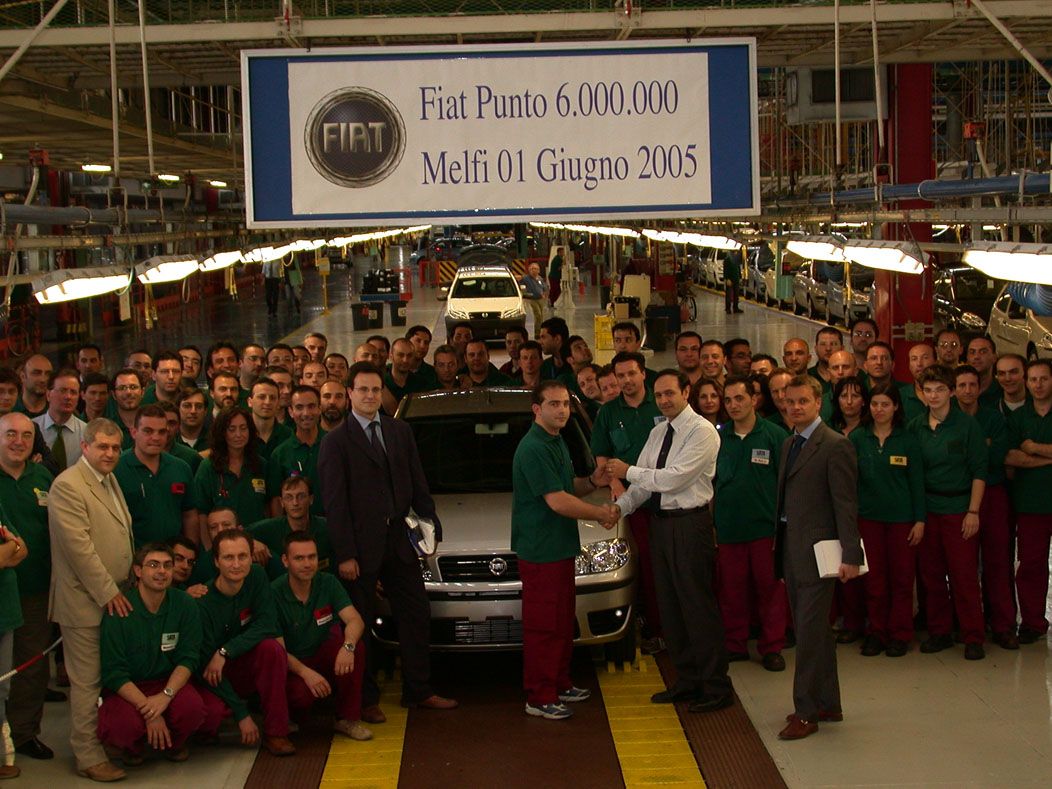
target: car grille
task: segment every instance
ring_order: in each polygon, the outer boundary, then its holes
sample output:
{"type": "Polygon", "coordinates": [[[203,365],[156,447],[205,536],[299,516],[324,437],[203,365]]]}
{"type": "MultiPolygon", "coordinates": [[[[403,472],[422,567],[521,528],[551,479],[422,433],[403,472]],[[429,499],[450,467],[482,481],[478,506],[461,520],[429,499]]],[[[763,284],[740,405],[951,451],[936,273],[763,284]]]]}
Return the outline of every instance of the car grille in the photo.
{"type": "Polygon", "coordinates": [[[459,620],[454,623],[454,644],[498,644],[521,643],[523,639],[522,620],[496,618],[478,622],[459,620]]]}
{"type": "Polygon", "coordinates": [[[490,319],[498,319],[501,317],[501,313],[496,311],[492,311],[488,312],[473,312],[469,313],[471,319],[485,320],[490,319]]]}
{"type": "Polygon", "coordinates": [[[495,582],[519,582],[518,559],[516,554],[496,554],[475,556],[439,556],[438,564],[441,582],[495,582]]]}

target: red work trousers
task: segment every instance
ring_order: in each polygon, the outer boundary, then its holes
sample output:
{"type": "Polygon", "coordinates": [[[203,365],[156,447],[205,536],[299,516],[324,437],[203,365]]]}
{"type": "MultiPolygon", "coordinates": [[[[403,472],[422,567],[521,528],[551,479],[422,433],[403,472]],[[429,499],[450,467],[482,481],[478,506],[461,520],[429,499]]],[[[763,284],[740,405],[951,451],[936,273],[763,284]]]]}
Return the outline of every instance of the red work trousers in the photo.
{"type": "Polygon", "coordinates": [[[856,578],[844,583],[836,583],[833,604],[831,610],[831,624],[835,624],[837,617],[842,617],[841,630],[859,633],[864,632],[866,620],[866,596],[863,578],[856,578]]]}
{"type": "Polygon", "coordinates": [[[263,711],[263,735],[274,737],[287,737],[289,732],[288,702],[286,694],[287,660],[286,650],[273,638],[263,640],[247,653],[227,661],[223,673],[224,678],[229,680],[235,692],[244,699],[258,693],[263,711]]]}
{"type": "Polygon", "coordinates": [[[927,625],[929,634],[940,636],[950,635],[952,630],[952,611],[956,610],[962,641],[966,644],[984,642],[985,623],[983,619],[978,568],[979,535],[966,540],[962,537],[961,530],[964,514],[937,514],[928,512],[926,522],[925,535],[920,544],[920,568],[926,592],[927,625]]]}
{"type": "Polygon", "coordinates": [[[523,657],[523,679],[528,703],[534,706],[558,702],[558,692],[571,688],[570,665],[573,647],[575,612],[574,560],[570,559],[541,563],[532,563],[520,559],[518,564],[522,586],[523,657]]]}
{"type": "MultiPolygon", "coordinates": [[[[345,639],[343,627],[335,624],[330,631],[330,635],[313,656],[299,659],[302,663],[322,675],[329,683],[335,694],[338,719],[357,722],[361,717],[362,684],[366,662],[365,639],[359,640],[354,655],[354,667],[353,672],[339,676],[335,675],[335,661],[341,650],[345,639]]],[[[296,712],[309,709],[317,699],[301,677],[289,671],[287,679],[287,691],[289,707],[296,712]]]]}
{"type": "Polygon", "coordinates": [[[1049,580],[1049,551],[1052,538],[1052,514],[1021,514],[1017,514],[1018,567],[1015,578],[1019,602],[1020,617],[1022,626],[1043,633],[1047,632],[1049,624],[1046,614],[1046,602],[1049,580]]]}
{"type": "Polygon", "coordinates": [[[784,583],[775,576],[774,562],[773,537],[738,543],[724,543],[719,546],[717,554],[718,600],[724,626],[726,649],[732,653],[746,653],[750,621],[750,600],[754,601],[759,616],[760,630],[757,646],[760,655],[780,652],[784,647],[787,622],[787,599],[784,583]]]}
{"type": "Polygon", "coordinates": [[[981,579],[984,607],[993,633],[1015,632],[1016,620],[1016,610],[1013,577],[1013,518],[1007,490],[1004,484],[986,486],[980,512],[980,530],[978,534],[981,558],[981,579]]]}
{"type": "MultiPolygon", "coordinates": [[[[97,735],[103,744],[136,754],[141,753],[146,742],[146,721],[136,707],[116,693],[105,695],[98,712],[97,735]]],[[[192,685],[187,684],[176,693],[163,715],[171,736],[171,751],[178,751],[193,734],[204,727],[208,714],[203,698],[192,685]]],[[[163,691],[167,683],[165,679],[136,682],[136,687],[147,696],[155,695],[163,691]]]]}
{"type": "Polygon", "coordinates": [[[864,585],[869,623],[867,635],[877,636],[884,645],[893,640],[909,643],[913,638],[913,590],[916,572],[916,548],[910,546],[907,539],[914,523],[891,523],[859,518],[859,531],[864,543],[869,572],[860,578],[864,585]]]}
{"type": "Polygon", "coordinates": [[[630,514],[627,518],[637,549],[639,576],[639,592],[642,598],[644,618],[643,636],[649,638],[656,638],[662,636],[662,630],[656,591],[649,539],[651,514],[647,509],[641,508],[630,514]]]}

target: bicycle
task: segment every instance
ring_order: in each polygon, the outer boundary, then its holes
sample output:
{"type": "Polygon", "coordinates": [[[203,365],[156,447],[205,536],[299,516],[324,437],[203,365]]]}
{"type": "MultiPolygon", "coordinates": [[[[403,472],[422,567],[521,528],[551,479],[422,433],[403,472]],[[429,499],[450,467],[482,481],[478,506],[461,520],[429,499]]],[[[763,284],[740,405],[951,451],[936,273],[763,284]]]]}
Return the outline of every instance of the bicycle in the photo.
{"type": "Polygon", "coordinates": [[[678,303],[683,320],[692,323],[697,320],[697,303],[693,294],[693,290],[689,281],[685,281],[677,283],[677,291],[678,303]]]}

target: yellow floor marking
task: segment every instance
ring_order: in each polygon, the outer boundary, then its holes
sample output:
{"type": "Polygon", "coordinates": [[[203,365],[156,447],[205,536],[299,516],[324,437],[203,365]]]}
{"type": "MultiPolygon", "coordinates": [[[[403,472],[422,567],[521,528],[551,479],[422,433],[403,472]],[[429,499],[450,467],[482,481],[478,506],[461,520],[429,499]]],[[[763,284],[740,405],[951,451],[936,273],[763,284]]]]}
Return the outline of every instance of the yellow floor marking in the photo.
{"type": "Polygon", "coordinates": [[[374,734],[373,740],[364,742],[354,741],[342,736],[334,737],[319,789],[397,789],[408,711],[400,706],[401,683],[399,679],[388,679],[382,688],[380,704],[388,719],[384,724],[366,725],[374,734]]]}
{"type": "Polygon", "coordinates": [[[701,787],[705,785],[673,704],[657,705],[650,702],[651,694],[665,689],[661,674],[652,657],[642,656],[636,666],[625,664],[624,670],[608,668],[597,673],[626,788],[654,786],[667,787],[701,787]]]}

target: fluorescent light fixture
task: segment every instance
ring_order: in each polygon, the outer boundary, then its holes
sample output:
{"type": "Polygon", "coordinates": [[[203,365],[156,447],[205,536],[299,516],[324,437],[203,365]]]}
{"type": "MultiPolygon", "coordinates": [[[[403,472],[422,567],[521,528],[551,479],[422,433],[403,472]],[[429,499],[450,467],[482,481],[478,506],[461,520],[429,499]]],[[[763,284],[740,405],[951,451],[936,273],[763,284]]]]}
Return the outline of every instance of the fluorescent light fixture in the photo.
{"type": "Polygon", "coordinates": [[[383,231],[379,231],[357,234],[351,236],[330,238],[326,241],[327,245],[337,247],[343,247],[352,244],[362,243],[375,240],[379,240],[399,235],[423,232],[430,229],[433,225],[420,225],[383,231]]]}
{"type": "Polygon", "coordinates": [[[1052,285],[1052,245],[1046,244],[974,241],[963,254],[963,262],[996,279],[1047,285],[1052,285]]]}
{"type": "Polygon", "coordinates": [[[180,281],[199,270],[200,262],[196,256],[186,255],[166,255],[162,256],[154,256],[135,266],[134,273],[141,284],[148,285],[180,281]]]}
{"type": "Polygon", "coordinates": [[[836,262],[844,262],[845,259],[842,240],[834,236],[805,236],[789,239],[785,245],[791,252],[803,258],[836,262]]]}
{"type": "Polygon", "coordinates": [[[240,250],[232,250],[234,251],[218,252],[214,253],[199,264],[199,270],[203,272],[207,272],[225,269],[238,263],[243,262],[244,258],[240,250]]]}
{"type": "Polygon", "coordinates": [[[220,180],[209,180],[208,182],[211,187],[223,189],[227,187],[227,182],[220,180]]]}
{"type": "Polygon", "coordinates": [[[157,174],[156,178],[161,181],[169,183],[175,183],[180,181],[180,176],[172,174],[157,174]]]}
{"type": "Polygon", "coordinates": [[[664,230],[644,229],[641,234],[653,240],[674,243],[690,244],[701,247],[731,250],[741,250],[742,244],[735,239],[725,236],[708,235],[690,232],[683,232],[664,230]]]}
{"type": "Polygon", "coordinates": [[[302,239],[291,242],[288,246],[292,251],[312,251],[321,248],[327,244],[327,240],[323,238],[321,239],[312,239],[310,240],[302,239]]]}
{"type": "Polygon", "coordinates": [[[82,165],[82,171],[92,173],[108,173],[112,171],[111,165],[103,164],[92,164],[91,163],[82,165]]]}
{"type": "Polygon", "coordinates": [[[124,289],[130,284],[131,274],[127,267],[113,266],[53,270],[34,278],[31,282],[35,297],[40,304],[47,305],[100,295],[124,289]]]}
{"type": "Polygon", "coordinates": [[[571,231],[629,238],[635,239],[641,237],[640,233],[632,229],[620,227],[612,227],[571,224],[536,222],[531,222],[530,226],[543,228],[569,230],[571,231]]]}
{"type": "Polygon", "coordinates": [[[919,250],[916,244],[902,241],[853,239],[845,242],[844,255],[850,261],[867,267],[909,274],[923,274],[924,265],[929,256],[919,250]]]}

